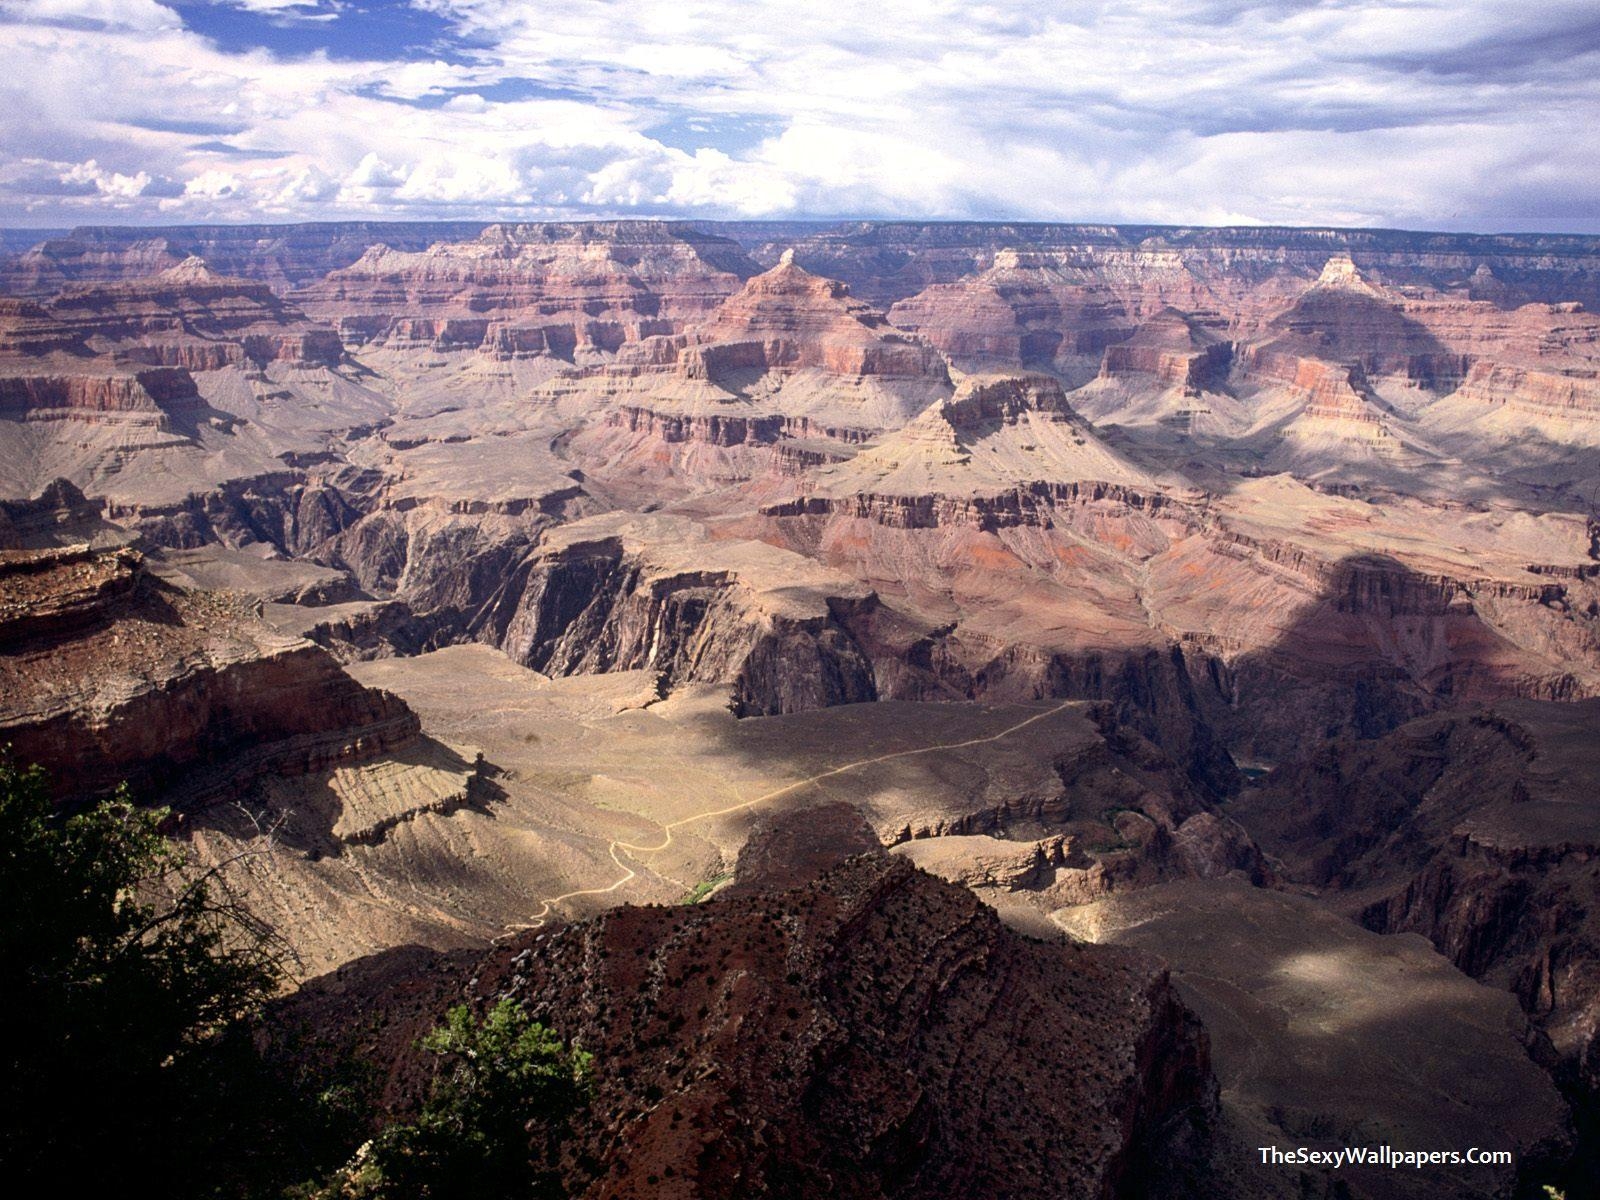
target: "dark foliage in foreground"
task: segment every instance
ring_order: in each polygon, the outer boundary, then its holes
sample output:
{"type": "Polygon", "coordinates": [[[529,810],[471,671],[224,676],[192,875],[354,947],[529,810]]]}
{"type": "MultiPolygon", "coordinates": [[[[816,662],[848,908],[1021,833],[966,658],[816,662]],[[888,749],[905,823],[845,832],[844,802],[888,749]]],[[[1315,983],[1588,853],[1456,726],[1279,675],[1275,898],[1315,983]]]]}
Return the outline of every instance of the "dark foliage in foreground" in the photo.
{"type": "Polygon", "coordinates": [[[272,933],[232,902],[213,874],[190,875],[159,829],[162,814],[134,807],[126,793],[65,819],[53,810],[43,772],[0,760],[0,971],[18,1030],[6,1043],[0,1099],[0,1174],[29,1194],[67,1194],[106,1186],[108,1193],[202,1194],[220,1189],[219,1164],[250,1157],[251,1148],[231,1144],[230,1133],[254,1106],[254,1054],[242,1024],[273,990],[281,968],[272,933]]]}
{"type": "Polygon", "coordinates": [[[564,1046],[550,1030],[530,1020],[520,1005],[508,999],[500,1001],[479,1023],[464,1005],[451,1009],[444,1023],[423,1039],[422,1047],[442,1060],[423,1108],[415,1123],[389,1125],[323,1184],[298,1191],[305,1200],[474,1200],[479,1197],[560,1195],[552,1168],[566,1122],[588,1101],[590,1056],[564,1046]]]}
{"type": "Polygon", "coordinates": [[[265,1060],[258,1049],[256,1020],[283,978],[286,954],[273,933],[232,898],[219,871],[192,870],[160,830],[164,812],[135,807],[126,792],[74,816],[55,811],[43,771],[0,758],[0,978],[17,1026],[5,1045],[0,1093],[0,1177],[21,1194],[251,1198],[283,1195],[419,1200],[549,1194],[558,1134],[587,1097],[589,1060],[505,1001],[479,1022],[459,1008],[422,1043],[442,1063],[418,1120],[373,1131],[372,1081],[358,1063],[288,1046],[265,1060]]]}

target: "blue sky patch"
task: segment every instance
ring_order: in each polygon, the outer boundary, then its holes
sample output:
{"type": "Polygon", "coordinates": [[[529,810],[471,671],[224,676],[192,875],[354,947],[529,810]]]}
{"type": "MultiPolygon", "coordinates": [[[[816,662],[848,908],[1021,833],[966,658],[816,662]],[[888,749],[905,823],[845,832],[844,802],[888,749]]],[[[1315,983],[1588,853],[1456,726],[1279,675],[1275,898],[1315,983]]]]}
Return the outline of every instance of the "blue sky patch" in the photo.
{"type": "Polygon", "coordinates": [[[763,141],[782,134],[788,123],[780,119],[750,114],[707,114],[684,110],[675,112],[665,120],[645,128],[646,135],[663,144],[690,153],[703,149],[715,149],[734,157],[753,149],[763,141]]]}
{"type": "Polygon", "coordinates": [[[233,54],[262,48],[282,57],[298,57],[322,52],[331,59],[351,61],[416,60],[471,61],[471,43],[459,36],[448,19],[412,6],[404,0],[341,0],[336,6],[323,0],[290,9],[252,11],[221,0],[170,0],[186,27],[216,43],[220,48],[233,54]]]}

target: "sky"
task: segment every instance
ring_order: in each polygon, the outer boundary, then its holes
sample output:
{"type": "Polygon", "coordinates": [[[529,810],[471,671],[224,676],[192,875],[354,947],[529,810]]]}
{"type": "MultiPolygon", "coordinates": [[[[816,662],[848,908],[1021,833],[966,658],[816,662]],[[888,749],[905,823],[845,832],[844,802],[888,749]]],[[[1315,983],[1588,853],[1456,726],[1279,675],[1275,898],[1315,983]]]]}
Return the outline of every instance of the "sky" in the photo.
{"type": "Polygon", "coordinates": [[[1171,224],[1329,224],[1458,230],[1600,232],[1600,0],[868,0],[0,0],[0,227],[385,219],[544,219],[629,215],[732,219],[861,218],[1105,221],[1171,224]]]}

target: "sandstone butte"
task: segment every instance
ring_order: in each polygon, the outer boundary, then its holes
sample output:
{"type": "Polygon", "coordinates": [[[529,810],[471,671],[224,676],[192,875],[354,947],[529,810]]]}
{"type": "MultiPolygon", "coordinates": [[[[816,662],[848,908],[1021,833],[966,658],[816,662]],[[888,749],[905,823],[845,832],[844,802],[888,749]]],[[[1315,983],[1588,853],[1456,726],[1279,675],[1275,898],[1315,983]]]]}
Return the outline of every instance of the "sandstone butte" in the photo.
{"type": "Polygon", "coordinates": [[[611,1064],[562,1171],[575,1196],[1493,1196],[1591,1170],[1600,1087],[1594,726],[1600,701],[1600,316],[1600,239],[1348,231],[914,223],[808,225],[630,222],[83,229],[0,259],[0,740],[48,768],[66,806],[129,781],[203,864],[262,848],[236,882],[306,964],[285,1011],[370,1056],[396,1114],[416,1104],[422,1068],[410,1044],[453,1001],[516,997],[611,1064]],[[1407,1173],[1261,1170],[1246,1147],[1387,1140],[1511,1148],[1513,1167],[1407,1173]]]}

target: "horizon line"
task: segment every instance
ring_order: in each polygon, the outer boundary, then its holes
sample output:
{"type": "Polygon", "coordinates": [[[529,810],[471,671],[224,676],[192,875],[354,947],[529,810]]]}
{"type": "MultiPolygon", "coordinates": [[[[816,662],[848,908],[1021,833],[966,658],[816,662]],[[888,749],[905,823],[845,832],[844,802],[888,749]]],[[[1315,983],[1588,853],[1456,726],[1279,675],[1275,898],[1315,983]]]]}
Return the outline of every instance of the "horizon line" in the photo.
{"type": "Polygon", "coordinates": [[[106,221],[32,225],[0,223],[0,233],[70,234],[90,230],[221,230],[263,227],[291,229],[357,225],[430,226],[465,225],[599,225],[627,223],[724,226],[808,225],[826,228],[848,225],[887,226],[1004,226],[1075,229],[1101,228],[1116,229],[1356,233],[1375,234],[1417,234],[1467,238],[1523,238],[1534,237],[1600,240],[1600,231],[1587,232],[1575,229],[1453,229],[1423,226],[1322,224],[1165,222],[1079,219],[1074,220],[944,217],[756,217],[612,216],[496,218],[482,217],[388,217],[362,216],[309,220],[250,220],[156,223],[106,221]]]}

